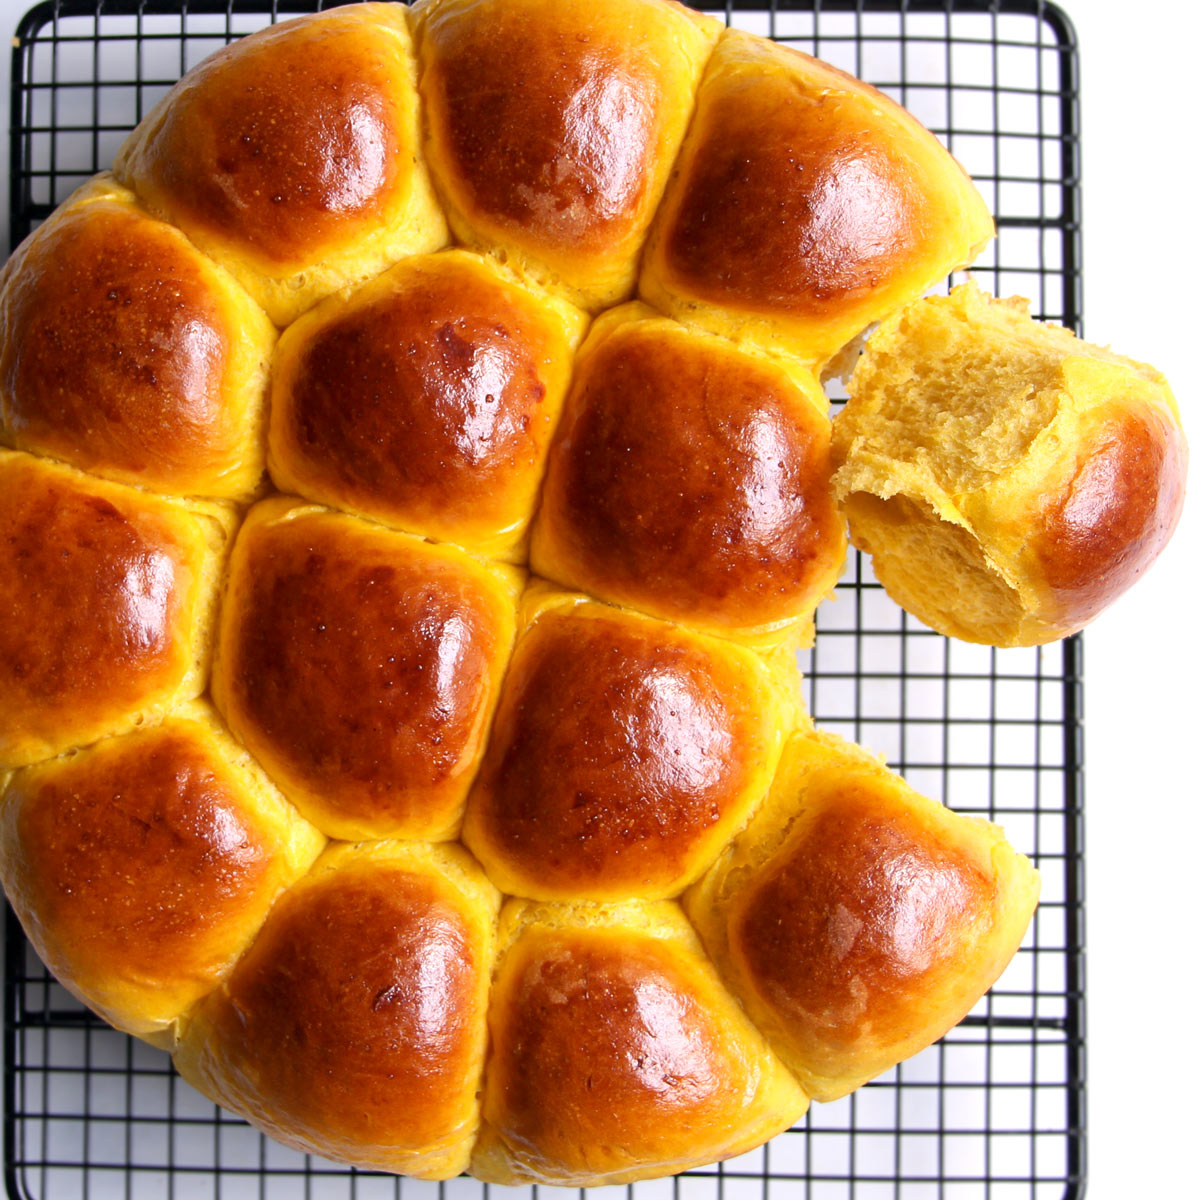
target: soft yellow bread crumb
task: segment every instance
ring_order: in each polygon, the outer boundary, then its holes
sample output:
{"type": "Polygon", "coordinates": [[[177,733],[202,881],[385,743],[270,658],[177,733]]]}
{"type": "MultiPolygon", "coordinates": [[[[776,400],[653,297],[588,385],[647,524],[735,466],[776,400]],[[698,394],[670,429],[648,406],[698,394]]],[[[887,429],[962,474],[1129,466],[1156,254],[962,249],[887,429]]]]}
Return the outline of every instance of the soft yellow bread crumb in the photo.
{"type": "Polygon", "coordinates": [[[995,300],[968,283],[945,296],[924,299],[898,313],[876,330],[848,384],[850,400],[834,422],[834,488],[856,545],[873,556],[875,573],[892,597],[920,620],[947,635],[999,646],[1043,644],[1077,631],[1132,584],[1160,552],[1176,525],[1182,504],[1187,452],[1175,402],[1165,379],[1153,368],[1082,341],[1062,327],[1033,321],[1024,300],[995,300]]]}

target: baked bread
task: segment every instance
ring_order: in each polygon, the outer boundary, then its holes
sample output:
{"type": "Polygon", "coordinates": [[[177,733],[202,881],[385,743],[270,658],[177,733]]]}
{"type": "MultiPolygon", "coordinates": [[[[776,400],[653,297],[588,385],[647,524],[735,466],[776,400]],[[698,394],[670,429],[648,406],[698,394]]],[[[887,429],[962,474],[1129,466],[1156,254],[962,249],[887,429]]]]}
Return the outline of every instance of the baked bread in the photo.
{"type": "Polygon", "coordinates": [[[82,186],[7,262],[0,291],[0,408],[5,442],[14,448],[57,458],[96,475],[170,494],[246,499],[259,487],[263,472],[264,383],[276,340],[274,325],[229,274],[197,251],[175,227],[150,217],[131,193],[105,175],[82,186]]]}
{"type": "Polygon", "coordinates": [[[409,259],[354,292],[329,298],[294,322],[280,339],[271,384],[269,455],[271,478],[279,490],[297,494],[428,537],[454,543],[484,555],[525,558],[528,526],[570,375],[572,358],[587,323],[582,311],[525,283],[493,261],[457,249],[409,259]]]}
{"type": "Polygon", "coordinates": [[[696,878],[760,803],[770,783],[785,733],[805,718],[793,665],[786,661],[769,662],[735,644],[547,588],[526,592],[524,627],[505,678],[488,747],[467,806],[462,838],[503,891],[546,901],[652,899],[675,895],[696,878]]]}
{"type": "Polygon", "coordinates": [[[1026,301],[994,299],[968,283],[945,297],[930,297],[898,312],[872,334],[848,384],[850,399],[835,422],[835,489],[856,546],[872,555],[875,574],[895,601],[936,630],[961,639],[999,646],[1035,645],[1053,641],[1080,630],[1136,581],[1159,554],[1180,520],[1188,453],[1174,397],[1156,369],[1082,341],[1061,327],[1032,321],[1026,301]]]}
{"type": "Polygon", "coordinates": [[[181,706],[163,721],[16,772],[0,807],[0,871],[7,896],[40,956],[70,990],[117,1028],[170,1048],[178,1020],[215,987],[253,940],[277,896],[306,874],[326,839],[296,812],[204,703],[181,706]]]}
{"type": "Polygon", "coordinates": [[[576,361],[573,385],[549,462],[531,543],[530,566],[536,574],[669,620],[759,645],[808,642],[816,605],[833,589],[845,560],[845,533],[831,494],[827,402],[813,373],[671,321],[640,303],[617,307],[595,321],[576,361]]]}
{"type": "Polygon", "coordinates": [[[278,901],[253,944],[221,986],[200,1002],[188,1021],[174,1061],[183,1078],[292,1147],[372,1168],[439,1180],[462,1172],[475,1141],[499,894],[458,846],[382,841],[331,845],[308,874],[278,901]]]}
{"type": "Polygon", "coordinates": [[[628,299],[633,289],[639,254],[690,119],[697,84],[722,25],[673,1],[648,5],[642,0],[473,0],[418,0],[413,9],[420,51],[421,89],[429,125],[425,151],[455,234],[466,245],[493,250],[532,277],[561,288],[572,301],[591,311],[628,299]]]}
{"type": "MultiPolygon", "coordinates": [[[[846,535],[832,495],[831,425],[818,374],[861,330],[968,260],[992,229],[981,199],[939,143],[880,95],[802,55],[733,32],[668,0],[422,0],[412,9],[365,3],[285,23],[224,49],[182,81],[135,131],[115,163],[17,252],[0,286],[0,785],[0,875],[29,933],[63,982],[116,1024],[168,1048],[191,1084],[292,1147],[360,1166],[443,1180],[468,1167],[482,1180],[577,1185],[630,1181],[742,1153],[798,1120],[812,1095],[844,1091],[945,1031],[1015,952],[1034,897],[1031,870],[995,833],[912,796],[877,764],[815,735],[800,700],[794,652],[842,567],[846,535]],[[930,867],[913,938],[936,949],[935,1008],[901,1037],[892,1028],[909,1011],[886,972],[862,971],[815,1057],[791,1048],[811,1034],[746,986],[764,894],[793,887],[773,855],[797,804],[833,803],[841,778],[879,800],[900,844],[930,867]],[[753,243],[714,204],[732,157],[753,159],[738,197],[744,225],[806,212],[810,223],[753,243]],[[797,785],[791,739],[826,754],[822,787],[797,785]],[[853,1034],[860,1011],[888,1015],[870,1037],[853,1034]],[[812,118],[853,136],[810,140],[812,118]]],[[[816,848],[848,906],[891,902],[866,873],[862,845],[816,848]]]]}
{"type": "Polygon", "coordinates": [[[370,278],[404,256],[440,249],[449,236],[420,151],[420,121],[412,40],[406,11],[395,5],[367,2],[330,11],[322,20],[286,22],[218,52],[194,68],[140,124],[114,160],[116,178],[135,192],[148,209],[177,225],[189,240],[232,273],[278,325],[286,325],[317,300],[347,284],[370,278]]]}
{"type": "Polygon", "coordinates": [[[299,808],[331,836],[347,840],[394,837],[440,840],[455,837],[514,636],[516,602],[524,576],[515,567],[476,560],[453,546],[433,543],[280,496],[256,504],[245,517],[230,564],[212,681],[213,697],[236,735],[255,753],[299,808]]]}
{"type": "Polygon", "coordinates": [[[812,1099],[831,1100],[843,1096],[943,1035],[969,1012],[1017,951],[1038,900],[1039,879],[1030,862],[1010,847],[999,828],[981,819],[962,816],[918,794],[873,755],[832,735],[801,731],[789,741],[769,799],[746,830],[684,899],[685,907],[726,980],[812,1099]]]}
{"type": "Polygon", "coordinates": [[[973,261],[995,233],[991,216],[969,178],[929,132],[883,94],[828,64],[746,33],[731,30],[717,45],[698,92],[696,112],[654,227],[639,280],[640,296],[663,312],[682,321],[787,352],[820,372],[860,331],[973,261]]]}
{"type": "Polygon", "coordinates": [[[490,1046],[483,1100],[483,1126],[471,1163],[471,1173],[486,1182],[510,1184],[547,1181],[576,1186],[627,1183],[669,1173],[746,1151],[791,1126],[807,1109],[808,1099],[763,1043],[760,1035],[721,984],[677,904],[630,901],[619,905],[541,905],[511,899],[500,917],[500,955],[490,1011],[490,1046]]]}
{"type": "Polygon", "coordinates": [[[215,608],[234,513],[211,502],[182,502],[98,479],[40,457],[0,449],[0,769],[30,764],[164,715],[181,702],[196,698],[207,686],[215,608]]]}

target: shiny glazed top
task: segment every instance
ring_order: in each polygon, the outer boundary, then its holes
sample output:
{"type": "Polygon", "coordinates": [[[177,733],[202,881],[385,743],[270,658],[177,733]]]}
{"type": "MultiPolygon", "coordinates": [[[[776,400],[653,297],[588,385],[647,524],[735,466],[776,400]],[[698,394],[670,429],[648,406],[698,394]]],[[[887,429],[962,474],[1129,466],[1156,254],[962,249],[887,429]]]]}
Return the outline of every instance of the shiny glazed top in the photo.
{"type": "Polygon", "coordinates": [[[430,164],[450,202],[472,234],[486,243],[520,247],[572,283],[587,287],[593,274],[629,273],[624,295],[605,296],[604,304],[623,298],[631,291],[634,260],[662,190],[690,109],[695,82],[716,31],[681,6],[613,0],[602,6],[579,0],[437,0],[416,6],[422,89],[428,115],[430,164]]]}
{"type": "Polygon", "coordinates": [[[494,986],[491,1013],[492,1044],[483,1114],[518,1161],[535,1169],[543,1159],[559,1168],[584,1173],[631,1161],[667,1166],[688,1155],[695,1139],[735,1125],[759,1081],[759,1065],[743,1058],[728,1027],[710,1010],[710,998],[687,951],[654,937],[600,928],[530,931],[505,955],[494,986]]]}
{"type": "Polygon", "coordinates": [[[725,842],[766,785],[774,738],[761,668],[729,647],[671,627],[591,605],[542,615],[519,642],[502,691],[486,755],[468,807],[463,839],[509,892],[549,899],[672,895],[725,842]]]}
{"type": "Polygon", "coordinates": [[[835,581],[844,557],[845,538],[830,490],[829,418],[780,367],[715,340],[660,321],[622,325],[581,358],[550,458],[540,514],[535,524],[531,562],[537,573],[658,616],[723,629],[763,626],[808,614],[835,581]]]}
{"type": "Polygon", "coordinates": [[[932,219],[902,165],[874,130],[864,129],[859,110],[836,93],[804,95],[793,80],[766,76],[732,94],[709,99],[721,112],[703,111],[699,128],[708,134],[697,146],[679,209],[668,236],[667,253],[677,273],[706,299],[764,311],[782,307],[812,313],[868,295],[886,273],[905,263],[915,246],[932,235],[932,219]]]}
{"type": "Polygon", "coordinates": [[[129,207],[98,201],[58,221],[28,246],[19,272],[13,273],[0,317],[3,346],[0,368],[5,423],[15,446],[54,455],[84,468],[117,470],[148,486],[179,490],[179,470],[220,471],[237,449],[241,432],[232,426],[221,402],[232,330],[207,280],[210,270],[174,228],[145,218],[129,207]]]}
{"type": "Polygon", "coordinates": [[[913,809],[871,781],[850,776],[824,782],[824,795],[812,788],[789,839],[738,898],[730,918],[730,948],[740,971],[766,1006],[783,1023],[806,1065],[815,1072],[837,1067],[862,1047],[903,1038],[921,1022],[931,994],[966,968],[968,947],[988,929],[998,891],[985,863],[913,809]]]}
{"type": "MultiPolygon", "coordinates": [[[[378,17],[359,17],[352,7],[321,22],[289,23],[260,32],[252,42],[234,44],[205,60],[178,85],[150,121],[130,183],[152,208],[161,209],[186,231],[213,236],[269,268],[319,261],[322,249],[340,246],[385,222],[398,190],[408,186],[405,164],[416,152],[406,133],[411,85],[407,43],[378,17]]],[[[403,26],[403,12],[390,19],[403,26]]]]}
{"type": "Polygon", "coordinates": [[[192,665],[198,581],[205,549],[189,515],[134,490],[106,485],[24,455],[0,452],[0,730],[0,765],[32,761],[85,741],[93,740],[148,703],[173,695],[192,665]]]}
{"type": "Polygon", "coordinates": [[[363,1155],[425,1149],[467,1132],[461,1127],[474,1113],[485,1018],[485,992],[480,982],[490,968],[475,920],[454,888],[438,877],[384,862],[319,869],[279,900],[254,944],[238,964],[225,987],[203,1001],[200,1012],[210,1070],[242,1101],[267,1114],[274,1134],[292,1145],[324,1147],[323,1153],[361,1162],[363,1155]]]}
{"type": "Polygon", "coordinates": [[[881,92],[821,61],[741,32],[730,32],[719,43],[698,95],[696,113],[658,217],[642,279],[642,295],[681,320],[693,320],[692,303],[719,306],[712,320],[740,330],[743,316],[762,317],[771,342],[780,337],[809,364],[823,363],[871,323],[922,294],[951,271],[969,262],[994,232],[990,215],[968,177],[930,133],[881,92]]]}
{"type": "Polygon", "coordinates": [[[1156,404],[1115,401],[1087,414],[1073,460],[1073,469],[1038,498],[1037,531],[1025,551],[1034,559],[1051,593],[1051,613],[1069,630],[1081,628],[1136,581],[1158,556],[1176,528],[1182,512],[1188,456],[1185,441],[1176,421],[1156,404]]]}
{"type": "Polygon", "coordinates": [[[512,639],[513,614],[483,566],[452,548],[437,548],[349,517],[314,511],[289,519],[276,519],[287,505],[273,500],[251,514],[235,545],[213,692],[225,718],[305,815],[328,834],[354,840],[363,836],[445,837],[455,828],[512,639]]]}
{"type": "Polygon", "coordinates": [[[69,960],[77,977],[89,982],[124,978],[133,989],[166,990],[178,981],[191,985],[196,997],[217,982],[217,971],[239,947],[248,914],[260,907],[255,895],[268,878],[280,841],[278,831],[265,825],[243,801],[238,781],[220,755],[196,740],[186,725],[167,724],[19,774],[4,800],[14,811],[17,851],[8,859],[21,905],[47,933],[51,955],[69,960]]]}
{"type": "Polygon", "coordinates": [[[410,259],[344,303],[322,308],[287,331],[281,341],[273,387],[271,443],[272,472],[280,486],[320,501],[338,504],[413,532],[468,542],[521,528],[531,515],[544,458],[565,390],[572,348],[564,322],[527,292],[465,254],[410,259]]]}

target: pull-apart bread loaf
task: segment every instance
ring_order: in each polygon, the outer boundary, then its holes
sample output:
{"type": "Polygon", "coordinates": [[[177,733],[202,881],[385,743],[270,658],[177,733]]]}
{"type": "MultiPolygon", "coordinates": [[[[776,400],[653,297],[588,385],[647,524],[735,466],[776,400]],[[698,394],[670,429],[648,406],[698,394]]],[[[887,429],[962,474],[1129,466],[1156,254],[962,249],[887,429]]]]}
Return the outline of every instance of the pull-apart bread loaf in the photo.
{"type": "MultiPolygon", "coordinates": [[[[357,4],[250,35],[196,67],[143,121],[107,173],[86,184],[15,252],[0,282],[0,876],[30,939],[64,985],[116,1026],[171,1050],[187,1081],[285,1144],[343,1162],[423,1177],[581,1185],[633,1181],[741,1154],[937,1038],[975,1004],[1019,946],[1036,898],[1036,873],[994,828],[920,798],[865,752],[818,734],[804,711],[795,656],[842,567],[847,541],[836,490],[865,544],[897,509],[882,457],[984,424],[941,393],[898,400],[904,431],[875,447],[860,410],[884,411],[890,374],[946,373],[943,347],[890,367],[892,332],[873,343],[835,438],[821,381],[861,334],[970,261],[993,231],[983,200],[939,142],[883,95],[829,67],[664,0],[423,0],[412,7],[357,4]]],[[[1062,350],[1042,372],[1129,379],[1120,400],[1009,419],[1014,457],[1034,442],[1058,525],[1073,525],[1112,468],[1178,482],[1174,413],[1152,374],[1062,350]],[[1063,424],[1098,445],[1127,447],[1083,466],[1063,424]]],[[[1129,485],[1100,539],[1118,540],[1135,513],[1151,542],[1170,523],[1171,489],[1138,499],[1129,485]]],[[[1088,543],[1052,564],[1086,608],[1095,591],[1075,580],[1088,543]]],[[[904,478],[913,512],[935,492],[920,456],[904,478]]],[[[1005,546],[1022,544],[1012,505],[1005,546]]]]}

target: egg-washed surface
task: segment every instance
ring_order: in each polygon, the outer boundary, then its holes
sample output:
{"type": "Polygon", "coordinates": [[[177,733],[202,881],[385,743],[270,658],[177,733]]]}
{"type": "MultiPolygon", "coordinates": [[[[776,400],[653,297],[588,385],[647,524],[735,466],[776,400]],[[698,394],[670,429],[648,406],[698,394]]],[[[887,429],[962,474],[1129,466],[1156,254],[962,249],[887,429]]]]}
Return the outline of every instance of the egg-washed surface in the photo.
{"type": "MultiPolygon", "coordinates": [[[[242,62],[233,50],[206,72],[201,72],[176,95],[184,98],[174,112],[166,101],[121,159],[120,170],[149,211],[160,217],[178,210],[194,241],[222,261],[281,326],[323,298],[352,307],[359,279],[376,276],[394,260],[436,249],[444,237],[426,210],[412,219],[425,232],[401,249],[374,226],[384,221],[383,204],[369,198],[375,182],[386,192],[393,185],[388,179],[376,180],[355,156],[388,145],[391,135],[377,120],[407,70],[421,78],[420,35],[404,52],[404,36],[396,37],[396,10],[371,5],[295,27],[303,31],[269,69],[259,73],[256,48],[287,36],[284,29],[253,43],[242,62]],[[230,144],[217,173],[227,170],[238,178],[203,212],[185,213],[194,198],[189,186],[176,185],[172,178],[189,166],[160,151],[177,134],[172,131],[178,119],[181,129],[197,112],[191,87],[204,88],[206,78],[234,80],[230,94],[254,93],[260,74],[264,90],[296,87],[298,96],[312,95],[305,73],[324,58],[316,49],[351,36],[353,53],[343,57],[351,62],[357,53],[369,62],[350,89],[351,100],[343,110],[329,102],[329,94],[343,90],[337,79],[321,79],[313,109],[317,123],[352,117],[350,130],[304,134],[307,112],[296,122],[297,153],[290,157],[253,152],[262,145],[261,110],[254,103],[214,105],[214,127],[196,134],[197,146],[210,136],[230,144]],[[355,250],[330,254],[328,272],[297,261],[291,250],[298,215],[314,197],[334,213],[348,214],[344,226],[358,231],[346,237],[355,250]],[[254,200],[281,209],[277,219],[266,209],[242,225],[238,237],[213,236],[207,226],[222,226],[229,214],[213,219],[232,196],[230,212],[254,200]],[[385,95],[359,104],[357,83],[376,79],[385,95]],[[319,179],[298,185],[293,173],[317,162],[319,179]],[[142,158],[149,176],[156,176],[139,191],[135,164],[142,158]],[[346,140],[352,133],[367,131],[362,147],[346,140]],[[328,37],[314,28],[327,19],[328,37]],[[390,69],[408,52],[405,68],[390,69]],[[378,27],[378,54],[371,48],[378,27]],[[158,151],[144,149],[158,138],[158,151]],[[239,193],[240,184],[248,181],[248,190],[239,193]]],[[[459,742],[470,744],[476,735],[482,753],[483,734],[491,721],[486,699],[466,703],[466,716],[456,711],[463,676],[475,677],[469,604],[453,613],[438,610],[444,598],[442,588],[418,571],[416,584],[401,597],[397,580],[409,577],[396,561],[383,562],[376,549],[383,544],[412,551],[425,562],[453,563],[489,601],[502,594],[510,609],[516,609],[515,569],[480,560],[454,547],[421,542],[404,517],[389,519],[390,530],[338,513],[316,513],[311,502],[338,504],[335,497],[307,493],[298,479],[294,486],[304,501],[266,500],[246,519],[232,550],[220,626],[229,632],[231,649],[227,657],[223,633],[217,679],[229,664],[241,657],[243,679],[255,673],[246,664],[256,662],[266,674],[292,659],[298,678],[308,676],[299,705],[289,716],[287,680],[277,680],[268,691],[277,703],[268,703],[259,724],[275,722],[275,739],[299,747],[298,757],[318,772],[340,756],[355,756],[343,747],[363,746],[368,778],[375,769],[396,781],[393,754],[396,734],[436,747],[419,765],[437,767],[440,778],[455,774],[453,764],[470,759],[469,749],[456,758],[459,742]],[[256,540],[269,523],[265,517],[286,510],[295,542],[281,552],[274,567],[240,573],[238,564],[253,557],[256,540]],[[379,632],[407,626],[416,630],[416,643],[428,652],[405,660],[403,654],[381,653],[379,632]],[[434,697],[417,719],[388,717],[397,686],[434,697]],[[352,700],[322,714],[320,703],[306,708],[303,700],[319,696],[323,687],[352,700]],[[237,580],[242,577],[248,599],[244,624],[229,615],[236,611],[237,580]],[[326,658],[320,648],[326,634],[342,637],[341,647],[326,658]],[[254,588],[272,589],[278,602],[277,609],[254,595],[254,588]],[[331,521],[343,532],[327,544],[320,531],[331,521]],[[249,647],[234,644],[244,634],[249,647]]],[[[352,915],[367,908],[368,892],[357,869],[343,869],[341,860],[374,853],[347,845],[334,846],[329,861],[337,870],[314,872],[282,898],[275,910],[280,924],[270,924],[209,997],[182,1018],[172,1035],[182,1038],[178,1062],[186,1072],[190,1063],[201,1063],[193,1075],[199,1085],[245,1116],[294,1144],[345,1160],[437,1178],[455,1173],[475,1136],[469,1102],[462,1113],[434,1113],[429,1125],[389,1123],[381,1102],[366,1107],[381,1116],[377,1124],[360,1111],[346,1097],[389,1092],[369,1076],[378,1069],[386,1079],[386,1055],[378,1063],[345,1054],[345,1027],[338,1024],[338,1011],[366,1003],[372,1015],[366,1019],[391,1048],[406,1046],[421,1060],[428,1039],[437,1044],[437,1052],[454,1057],[445,1025],[416,1019],[448,996],[468,993],[448,978],[441,989],[409,997],[412,1007],[400,1012],[386,979],[375,989],[369,971],[355,969],[362,950],[354,939],[352,915]],[[363,987],[338,990],[332,983],[315,993],[326,1006],[297,1023],[280,1022],[270,1015],[295,997],[288,981],[316,964],[304,955],[312,954],[342,983],[353,976],[363,987]],[[316,1052],[319,1067],[289,1067],[277,1040],[291,1038],[316,1052]],[[294,933],[309,924],[330,931],[330,949],[322,954],[294,933]],[[264,998],[260,1037],[239,1040],[240,1021],[264,998]],[[287,913],[295,906],[305,917],[292,926],[286,924],[287,913]],[[221,1078],[222,1064],[229,1065],[235,1080],[228,1085],[221,1078]]],[[[668,336],[686,348],[674,362],[685,379],[698,379],[709,403],[697,415],[671,394],[671,380],[661,373],[642,388],[644,428],[633,415],[627,428],[631,448],[639,436],[649,463],[658,438],[687,485],[677,488],[660,522],[639,535],[649,562],[662,544],[683,544],[696,533],[719,547],[721,576],[711,587],[725,609],[716,619],[705,605],[704,582],[675,577],[679,586],[699,596],[700,616],[707,633],[737,636],[756,645],[775,640],[790,648],[809,628],[812,607],[832,585],[844,547],[828,500],[827,465],[828,424],[813,368],[776,360],[763,348],[722,342],[717,335],[658,319],[668,336]],[[737,363],[730,373],[785,397],[758,420],[712,359],[737,363]],[[770,571],[770,557],[779,552],[788,565],[781,577],[770,571]],[[753,511],[762,502],[765,520],[747,520],[747,506],[753,511]],[[683,442],[669,445],[682,426],[683,442]]],[[[787,1125],[803,1110],[804,1094],[741,1015],[720,977],[696,950],[705,984],[688,994],[687,971],[681,982],[655,949],[611,966],[604,947],[594,956],[587,947],[577,951],[569,937],[564,952],[583,961],[597,988],[584,987],[579,1015],[556,1013],[568,1028],[604,1027],[621,1014],[634,1021],[631,1044],[642,1044],[648,1035],[673,1043],[666,1070],[632,1074],[638,1100],[629,1110],[636,1115],[636,1131],[621,1125],[618,1135],[629,1142],[627,1162],[604,1166],[596,1174],[622,1181],[738,1153],[787,1125]],[[729,1120],[709,1102],[723,1092],[718,1107],[738,1095],[743,1140],[695,1136],[705,1122],[723,1129],[729,1120]],[[643,1021],[643,999],[661,997],[663,1003],[643,1021]],[[611,1006],[604,1003],[603,996],[625,987],[625,995],[611,1006]],[[670,1128],[680,1105],[687,1114],[683,1129],[670,1128]]],[[[467,886],[461,877],[479,869],[454,847],[425,847],[420,852],[439,865],[432,878],[457,881],[457,920],[436,905],[437,883],[403,888],[408,913],[389,908],[380,920],[397,942],[390,960],[438,960],[421,938],[428,936],[436,945],[465,946],[472,937],[468,909],[479,926],[491,926],[494,895],[489,885],[467,886]]],[[[520,1117],[501,1139],[511,1152],[514,1143],[535,1142],[519,1151],[521,1170],[547,1181],[575,1180],[584,1168],[572,1159],[581,1152],[587,1160],[595,1149],[587,1145],[572,1150],[562,1131],[539,1119],[520,1117]]],[[[514,254],[518,285],[535,306],[541,302],[548,326],[563,325],[561,299],[551,298],[556,288],[578,303],[569,267],[535,268],[514,254]]],[[[462,363],[464,378],[479,382],[480,389],[462,388],[467,416],[482,394],[484,416],[497,391],[488,391],[486,373],[495,361],[497,340],[454,341],[453,328],[444,342],[462,363]]],[[[734,727],[768,724],[783,715],[794,724],[802,719],[795,712],[788,688],[710,688],[740,694],[734,727]]],[[[465,1051],[446,1069],[453,1076],[462,1067],[462,1096],[472,1095],[482,1077],[485,1110],[497,1115],[493,1126],[502,1127],[504,1063],[498,1056],[490,1066],[465,1051]]],[[[286,754],[273,755],[265,748],[258,749],[266,769],[291,801],[306,809],[303,784],[283,764],[286,754]]],[[[654,13],[650,24],[701,29],[700,45],[712,41],[684,10],[645,1],[619,11],[654,13]]],[[[585,124],[574,132],[598,146],[611,134],[612,123],[595,119],[610,114],[605,107],[588,110],[586,88],[577,108],[585,124]]],[[[637,943],[646,918],[639,914],[640,902],[613,915],[613,945],[637,943]]],[[[669,721],[686,711],[686,688],[681,678],[651,668],[650,678],[659,689],[676,690],[681,703],[664,709],[669,721]]],[[[370,400],[381,390],[353,354],[340,360],[347,384],[365,381],[370,400]]],[[[458,833],[455,816],[436,811],[420,837],[452,839],[458,833]]],[[[218,682],[216,698],[230,722],[250,743],[252,721],[240,721],[218,682]]],[[[338,241],[341,216],[314,221],[314,240],[338,241]]],[[[682,933],[689,928],[677,904],[664,900],[661,921],[682,933]]],[[[658,597],[625,601],[660,617],[659,605],[671,603],[670,588],[659,588],[658,597]]],[[[569,572],[551,563],[544,570],[556,583],[592,590],[569,572]]],[[[327,827],[336,839],[379,836],[354,826],[327,827]]],[[[538,12],[551,21],[548,9],[526,0],[509,0],[505,10],[538,12]]],[[[507,313],[493,322],[496,339],[512,336],[512,321],[507,313]]],[[[549,919],[555,926],[579,920],[576,904],[549,919]]],[[[119,490],[121,502],[146,504],[145,493],[133,488],[119,490]]],[[[421,193],[424,168],[418,164],[406,186],[414,195],[421,193]]],[[[581,909],[585,928],[609,919],[586,905],[581,909]]],[[[693,749],[665,738],[655,748],[670,755],[693,749]]],[[[570,444],[565,422],[556,433],[565,458],[578,448],[570,444]]],[[[641,158],[660,173],[664,158],[661,148],[641,158]]],[[[663,644],[655,647],[655,657],[688,632],[664,634],[663,644]]],[[[720,846],[712,845],[690,870],[701,871],[720,846]]],[[[230,523],[244,516],[244,506],[222,509],[230,523]]],[[[576,1092],[587,1080],[565,1075],[561,1082],[576,1092]]],[[[519,538],[505,553],[510,557],[524,558],[519,538]]],[[[137,570],[121,574],[122,586],[141,578],[137,570]]],[[[613,299],[628,299],[633,277],[613,299]]],[[[605,500],[607,487],[595,487],[595,502],[605,500]]],[[[548,1001],[558,1005],[564,992],[551,990],[548,1001]]],[[[641,241],[650,222],[643,221],[633,241],[641,241]]],[[[571,10],[577,19],[589,20],[586,10],[571,10]]],[[[725,767],[737,767],[737,754],[729,755],[725,767]]],[[[454,1109],[453,1099],[434,1096],[429,1107],[444,1099],[454,1109]]],[[[553,173],[559,170],[549,158],[542,166],[553,173]]],[[[575,1108],[585,1132],[587,1113],[575,1108]]],[[[529,415],[528,410],[514,419],[519,427],[529,415]]],[[[414,99],[396,101],[397,113],[414,99]]],[[[211,649],[211,630],[200,642],[211,649]]],[[[595,29],[599,42],[611,29],[595,29]]],[[[614,465],[619,461],[615,446],[609,447],[614,465]]],[[[129,713],[130,722],[143,719],[143,713],[129,713]]],[[[607,1142],[615,1139],[612,1130],[602,1131],[607,1142]]],[[[229,666],[229,679],[237,677],[237,666],[229,666]]],[[[535,506],[527,501],[526,524],[535,506]]],[[[474,768],[464,767],[461,773],[468,780],[474,768]]],[[[357,456],[346,455],[345,464],[356,464],[357,456]]],[[[691,560],[696,566],[704,556],[698,551],[691,560]]],[[[677,891],[686,881],[682,876],[671,889],[677,891]]],[[[505,639],[502,631],[493,640],[502,646],[505,639]]],[[[495,661],[502,661],[507,649],[498,651],[495,661]]],[[[480,1174],[500,1167],[479,1166],[480,1174]]],[[[162,714],[157,709],[148,718],[153,722],[162,714]]],[[[588,37],[574,37],[576,43],[587,44],[588,37]]],[[[654,623],[642,616],[643,629],[654,623]]],[[[476,430],[480,421],[463,423],[476,430]]],[[[636,164],[637,154],[622,160],[636,164]]],[[[54,695],[45,702],[52,712],[54,695]]]]}
{"type": "Polygon", "coordinates": [[[44,959],[70,980],[74,991],[115,1024],[169,1045],[175,1021],[218,982],[249,944],[279,893],[305,873],[324,845],[324,837],[298,814],[202,703],[182,707],[160,724],[101,741],[91,748],[17,772],[5,793],[0,816],[0,856],[5,889],[44,959]]]}
{"type": "Polygon", "coordinates": [[[793,680],[741,647],[575,597],[550,594],[538,605],[518,644],[502,689],[488,750],[468,803],[463,838],[499,885],[509,892],[544,899],[656,898],[677,894],[746,820],[769,786],[785,731],[793,726],[799,704],[788,695],[793,680]]]}
{"type": "Polygon", "coordinates": [[[58,458],[102,476],[164,492],[241,499],[257,487],[262,473],[263,383],[276,335],[269,320],[231,277],[194,249],[176,228],[151,218],[130,193],[106,178],[81,189],[6,265],[4,275],[12,278],[0,305],[0,396],[5,434],[14,447],[58,458]]]}
{"type": "Polygon", "coordinates": [[[389,836],[443,840],[457,832],[467,789],[480,755],[511,645],[521,573],[505,565],[483,563],[450,546],[436,545],[339,514],[272,498],[249,512],[231,562],[213,683],[214,697],[231,727],[267,766],[299,807],[330,835],[346,839],[389,836]]]}
{"type": "Polygon", "coordinates": [[[1008,962],[1027,929],[1039,892],[1039,878],[1027,860],[1014,852],[994,825],[960,816],[918,794],[869,753],[832,735],[800,731],[789,741],[767,802],[701,881],[685,895],[684,905],[739,998],[813,1099],[835,1100],[878,1074],[901,1046],[926,1046],[957,1023],[1008,962]]]}

